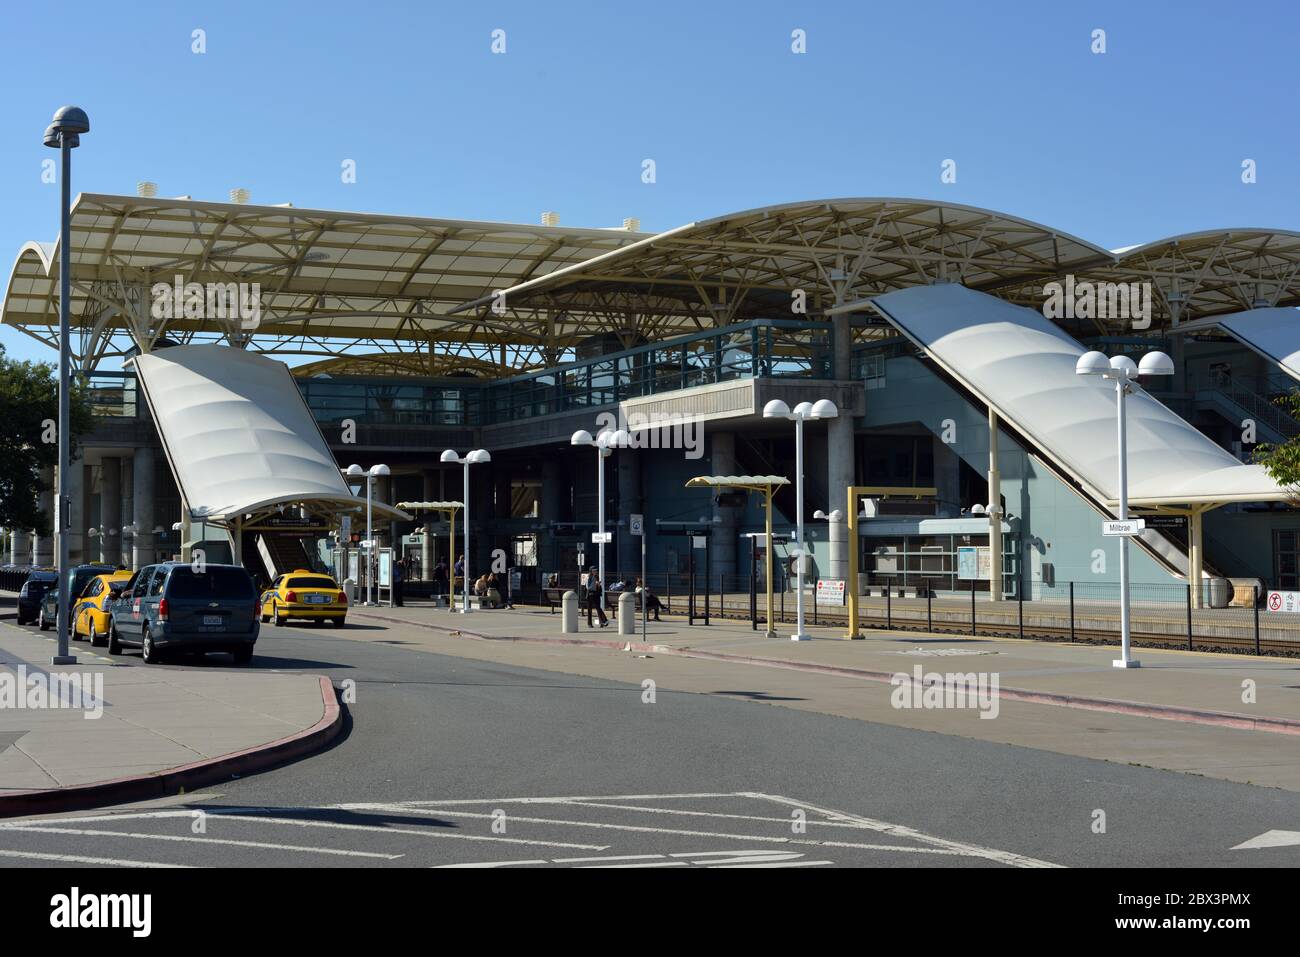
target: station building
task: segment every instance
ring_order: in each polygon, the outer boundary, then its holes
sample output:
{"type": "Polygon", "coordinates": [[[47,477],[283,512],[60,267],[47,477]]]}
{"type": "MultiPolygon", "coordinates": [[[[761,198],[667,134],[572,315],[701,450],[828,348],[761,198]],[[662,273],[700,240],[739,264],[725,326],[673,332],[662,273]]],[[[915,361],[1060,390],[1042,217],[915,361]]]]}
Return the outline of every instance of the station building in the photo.
{"type": "MultiPolygon", "coordinates": [[[[856,547],[861,589],[881,582],[944,593],[974,588],[1026,601],[1118,578],[1117,542],[1100,528],[1117,510],[1115,390],[1073,370],[1085,350],[1134,358],[1156,349],[1174,358],[1174,375],[1141,381],[1128,398],[1129,504],[1147,523],[1133,550],[1131,579],[1140,586],[1187,586],[1196,605],[1229,602],[1236,581],[1300,589],[1300,515],[1250,456],[1256,443],[1288,440],[1300,427],[1276,402],[1300,378],[1300,233],[1273,229],[1208,230],[1115,251],[1009,214],[928,200],[863,198],[801,202],[735,213],[658,233],[565,226],[501,224],[133,196],[80,194],[72,211],[73,367],[91,392],[97,422],[72,469],[72,560],[100,558],[137,565],[206,544],[265,575],[332,557],[341,521],[363,532],[365,490],[340,478],[340,468],[389,466],[372,487],[377,539],[419,560],[421,576],[449,553],[447,515],[410,506],[463,498],[465,469],[441,461],[442,450],[488,449],[491,462],[468,466],[472,570],[500,548],[529,584],[595,564],[598,468],[604,470],[609,580],[640,575],[641,541],[628,530],[631,515],[644,515],[650,576],[685,572],[701,535],[715,586],[733,590],[766,555],[750,552],[765,519],[757,495],[685,487],[695,475],[796,475],[794,424],[762,415],[767,403],[833,401],[839,416],[804,425],[804,516],[815,578],[844,579],[856,547]],[[623,427],[633,442],[607,456],[569,441],[574,432],[623,427]],[[191,284],[218,291],[224,310],[185,297],[191,284]],[[255,316],[233,304],[255,286],[255,316]],[[856,542],[849,542],[848,509],[859,515],[856,542]]],[[[0,319],[53,348],[57,345],[58,258],[52,246],[30,242],[17,253],[0,319]]],[[[793,484],[774,495],[775,563],[785,568],[797,506],[793,484]]],[[[13,561],[49,563],[52,540],[28,531],[13,537],[13,561]]]]}

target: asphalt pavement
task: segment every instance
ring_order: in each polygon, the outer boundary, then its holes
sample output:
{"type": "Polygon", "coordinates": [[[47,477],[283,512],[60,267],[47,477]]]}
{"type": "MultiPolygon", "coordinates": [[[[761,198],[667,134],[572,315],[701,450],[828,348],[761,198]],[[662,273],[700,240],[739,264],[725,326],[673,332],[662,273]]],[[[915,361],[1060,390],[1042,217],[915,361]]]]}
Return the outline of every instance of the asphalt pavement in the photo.
{"type": "MultiPolygon", "coordinates": [[[[296,625],[264,628],[252,668],[326,674],[340,693],[349,719],[344,735],[323,753],[256,775],[150,805],[0,821],[0,864],[11,865],[664,867],[968,866],[973,867],[1298,865],[1300,796],[1296,793],[745,701],[742,687],[727,688],[727,696],[690,693],[405,649],[379,625],[356,622],[342,632],[296,625]]],[[[134,651],[117,660],[129,667],[197,667],[143,664],[134,651]]],[[[224,656],[210,656],[202,668],[233,668],[224,656]]]]}

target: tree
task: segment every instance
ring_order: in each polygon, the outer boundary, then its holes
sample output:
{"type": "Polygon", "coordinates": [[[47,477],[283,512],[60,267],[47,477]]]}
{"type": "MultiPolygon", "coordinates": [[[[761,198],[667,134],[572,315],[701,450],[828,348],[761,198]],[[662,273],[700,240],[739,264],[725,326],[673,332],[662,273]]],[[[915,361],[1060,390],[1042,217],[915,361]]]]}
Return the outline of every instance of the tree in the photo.
{"type": "MultiPolygon", "coordinates": [[[[1300,502],[1300,434],[1280,444],[1259,443],[1252,454],[1252,461],[1263,466],[1268,475],[1291,494],[1293,503],[1300,502]]],[[[1293,391],[1287,395],[1278,397],[1273,401],[1294,418],[1300,419],[1300,391],[1293,391]]]]}
{"type": "MultiPolygon", "coordinates": [[[[47,489],[40,481],[41,470],[57,465],[58,378],[53,364],[9,359],[0,345],[0,526],[15,529],[33,529],[43,536],[51,533],[52,517],[39,508],[39,495],[47,489]]],[[[93,417],[85,388],[74,380],[70,410],[72,452],[75,459],[78,438],[93,428],[93,417]]]]}

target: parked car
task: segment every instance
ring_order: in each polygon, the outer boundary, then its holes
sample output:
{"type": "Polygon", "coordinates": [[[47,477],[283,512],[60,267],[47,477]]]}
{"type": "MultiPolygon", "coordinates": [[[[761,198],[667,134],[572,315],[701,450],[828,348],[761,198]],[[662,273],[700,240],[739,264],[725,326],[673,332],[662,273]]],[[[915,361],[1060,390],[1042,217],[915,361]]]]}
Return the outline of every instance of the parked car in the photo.
{"type": "Polygon", "coordinates": [[[119,570],[95,576],[87,583],[80,596],[73,604],[72,639],[88,638],[92,646],[99,646],[107,640],[113,603],[132,577],[130,571],[119,570]]]}
{"type": "Polygon", "coordinates": [[[57,574],[52,571],[33,570],[27,577],[18,592],[16,621],[20,626],[38,620],[41,604],[47,590],[57,584],[57,574]]]}
{"type": "MultiPolygon", "coordinates": [[[[101,574],[113,571],[113,566],[103,563],[90,563],[77,566],[69,570],[68,574],[70,602],[75,603],[90,580],[101,574]]],[[[43,596],[38,615],[38,625],[42,631],[53,628],[57,622],[58,606],[58,588],[52,585],[43,596]]]]}
{"type": "Polygon", "coordinates": [[[230,652],[238,665],[250,662],[260,629],[258,596],[250,573],[240,566],[210,563],[197,570],[187,563],[167,562],[139,569],[112,605],[108,649],[110,654],[120,654],[124,646],[139,646],[146,663],[156,663],[169,653],[196,654],[230,652]]]}
{"type": "Polygon", "coordinates": [[[310,620],[317,627],[329,621],[336,627],[344,627],[347,608],[346,595],[331,576],[302,569],[297,570],[278,576],[262,595],[259,601],[261,623],[271,622],[277,626],[286,621],[294,619],[310,620]]]}

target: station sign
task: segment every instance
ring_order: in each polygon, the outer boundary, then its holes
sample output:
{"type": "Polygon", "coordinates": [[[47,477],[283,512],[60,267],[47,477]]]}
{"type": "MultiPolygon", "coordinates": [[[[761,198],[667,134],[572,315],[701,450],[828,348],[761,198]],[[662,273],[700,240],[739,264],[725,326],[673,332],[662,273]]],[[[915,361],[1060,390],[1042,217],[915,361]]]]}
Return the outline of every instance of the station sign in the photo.
{"type": "Polygon", "coordinates": [[[591,535],[591,542],[594,544],[608,544],[612,542],[612,532],[593,532],[591,535]]]}
{"type": "Polygon", "coordinates": [[[1145,520],[1141,518],[1121,520],[1110,520],[1102,522],[1102,532],[1104,536],[1132,537],[1137,535],[1146,527],[1145,520]]]}
{"type": "Polygon", "coordinates": [[[636,536],[640,536],[644,534],[644,516],[641,514],[632,514],[629,520],[630,534],[636,536]]]}
{"type": "Polygon", "coordinates": [[[1300,592],[1294,591],[1270,591],[1267,596],[1266,607],[1269,612],[1278,613],[1300,613],[1300,592]]]}

